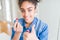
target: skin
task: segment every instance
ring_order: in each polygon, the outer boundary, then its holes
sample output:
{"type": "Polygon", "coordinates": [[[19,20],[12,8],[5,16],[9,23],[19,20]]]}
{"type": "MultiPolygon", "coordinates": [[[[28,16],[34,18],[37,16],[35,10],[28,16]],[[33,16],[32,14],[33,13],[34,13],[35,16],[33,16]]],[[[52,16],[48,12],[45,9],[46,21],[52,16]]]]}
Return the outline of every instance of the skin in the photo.
{"type": "Polygon", "coordinates": [[[29,2],[25,1],[26,2],[22,3],[21,8],[20,7],[22,15],[26,22],[27,23],[29,24],[33,21],[35,13],[35,8],[34,4],[33,4],[29,2]]]}
{"type": "MultiPolygon", "coordinates": [[[[26,1],[24,1],[21,6],[20,8],[22,15],[26,22],[26,28],[28,28],[32,22],[34,18],[35,14],[35,9],[36,11],[35,5],[30,2],[26,1]]],[[[21,34],[23,30],[22,26],[17,22],[19,21],[16,21],[14,27],[14,29],[16,32],[13,38],[13,40],[19,40],[21,34]],[[17,28],[16,26],[17,24],[17,28]]],[[[32,32],[31,33],[27,32],[24,32],[23,36],[24,40],[38,40],[37,36],[36,35],[35,30],[36,29],[32,28],[32,32]],[[32,36],[30,36],[31,34],[32,36]],[[35,35],[33,35],[33,34],[34,34],[35,35]]],[[[34,26],[34,25],[33,24],[33,26],[34,26]]]]}

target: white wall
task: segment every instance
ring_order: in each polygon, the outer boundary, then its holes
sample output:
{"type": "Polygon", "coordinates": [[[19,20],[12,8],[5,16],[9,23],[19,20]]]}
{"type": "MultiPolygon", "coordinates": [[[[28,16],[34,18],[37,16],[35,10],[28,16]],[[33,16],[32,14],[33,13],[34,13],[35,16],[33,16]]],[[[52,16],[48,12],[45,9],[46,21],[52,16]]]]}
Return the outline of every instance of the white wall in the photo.
{"type": "Polygon", "coordinates": [[[58,40],[60,40],[60,20],[59,20],[58,31],[58,40]]]}
{"type": "Polygon", "coordinates": [[[10,0],[0,0],[2,4],[1,6],[2,8],[0,11],[0,20],[11,21],[11,14],[10,16],[11,13],[10,8],[11,10],[10,5],[10,0]]]}
{"type": "Polygon", "coordinates": [[[17,18],[17,17],[20,18],[21,17],[20,14],[21,14],[18,6],[18,0],[11,0],[11,4],[12,12],[12,18],[13,20],[17,18]]]}
{"type": "Polygon", "coordinates": [[[39,7],[38,13],[38,17],[44,21],[49,25],[49,35],[48,39],[51,40],[57,40],[58,26],[59,28],[58,24],[59,25],[60,11],[60,0],[42,0],[42,1],[39,6],[38,9],[39,7]]]}
{"type": "Polygon", "coordinates": [[[0,1],[0,21],[2,18],[2,6],[1,3],[2,5],[1,0],[0,1]]]}

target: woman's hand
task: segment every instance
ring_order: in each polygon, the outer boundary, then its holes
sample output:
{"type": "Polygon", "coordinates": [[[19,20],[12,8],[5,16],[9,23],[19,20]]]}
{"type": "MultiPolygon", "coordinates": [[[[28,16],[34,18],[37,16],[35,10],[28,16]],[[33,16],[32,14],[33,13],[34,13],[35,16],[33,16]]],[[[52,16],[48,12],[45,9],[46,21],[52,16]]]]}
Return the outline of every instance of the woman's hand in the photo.
{"type": "Polygon", "coordinates": [[[23,29],[23,28],[20,23],[19,24],[17,20],[14,25],[14,31],[18,33],[22,33],[23,29]]]}
{"type": "Polygon", "coordinates": [[[35,24],[34,26],[33,24],[31,33],[27,32],[25,32],[23,36],[24,40],[38,40],[38,37],[37,39],[36,33],[34,28],[35,24]]]}
{"type": "Polygon", "coordinates": [[[12,40],[19,40],[22,32],[23,30],[23,28],[20,23],[19,24],[17,19],[14,25],[14,29],[15,33],[14,36],[12,40]]]}

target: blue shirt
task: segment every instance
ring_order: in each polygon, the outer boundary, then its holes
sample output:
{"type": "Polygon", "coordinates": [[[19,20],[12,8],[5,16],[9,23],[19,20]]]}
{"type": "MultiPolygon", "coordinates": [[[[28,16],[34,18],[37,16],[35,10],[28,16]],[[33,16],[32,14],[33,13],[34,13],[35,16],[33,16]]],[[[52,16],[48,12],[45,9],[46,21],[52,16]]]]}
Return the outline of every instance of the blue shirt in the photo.
{"type": "MultiPolygon", "coordinates": [[[[35,23],[35,28],[34,26],[36,33],[36,35],[39,40],[48,40],[48,25],[37,18],[35,16],[34,19],[29,27],[30,28],[26,28],[25,24],[26,24],[25,20],[22,18],[21,17],[18,21],[23,27],[23,31],[20,37],[20,40],[23,40],[23,33],[27,31],[28,30],[31,32],[32,27],[35,23]]],[[[11,40],[14,36],[15,32],[13,28],[12,29],[12,33],[11,40]]],[[[31,36],[32,36],[32,35],[31,34],[31,36]]]]}

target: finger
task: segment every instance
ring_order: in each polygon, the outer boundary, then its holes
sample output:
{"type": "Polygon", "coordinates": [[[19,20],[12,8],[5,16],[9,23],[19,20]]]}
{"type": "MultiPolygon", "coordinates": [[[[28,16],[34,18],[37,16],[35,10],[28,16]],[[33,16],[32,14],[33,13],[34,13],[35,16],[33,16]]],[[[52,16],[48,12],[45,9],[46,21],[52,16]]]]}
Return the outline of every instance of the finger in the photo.
{"type": "Polygon", "coordinates": [[[20,23],[18,23],[17,30],[17,32],[22,32],[23,30],[23,28],[20,23]]]}
{"type": "Polygon", "coordinates": [[[29,35],[30,33],[29,32],[25,32],[24,35],[24,40],[28,40],[29,35]]]}
{"type": "Polygon", "coordinates": [[[15,22],[14,27],[15,32],[16,30],[16,26],[18,23],[19,22],[15,22]]]}
{"type": "Polygon", "coordinates": [[[30,30],[25,31],[29,33],[30,33],[30,30]]]}
{"type": "Polygon", "coordinates": [[[32,26],[32,31],[31,32],[35,33],[35,28],[34,30],[35,25],[32,26]]]}
{"type": "Polygon", "coordinates": [[[22,39],[27,40],[27,37],[25,36],[22,37],[24,38],[22,39]]]}
{"type": "Polygon", "coordinates": [[[29,33],[28,32],[24,32],[24,36],[27,37],[28,37],[29,33]]]}
{"type": "Polygon", "coordinates": [[[18,23],[20,28],[22,28],[22,25],[19,23],[18,23]]]}
{"type": "Polygon", "coordinates": [[[17,25],[17,31],[18,33],[19,29],[21,29],[19,23],[17,25]]]}
{"type": "Polygon", "coordinates": [[[18,22],[18,18],[16,18],[16,22],[18,22]]]}
{"type": "Polygon", "coordinates": [[[17,21],[16,28],[18,24],[18,18],[16,18],[16,23],[17,21]]]}

